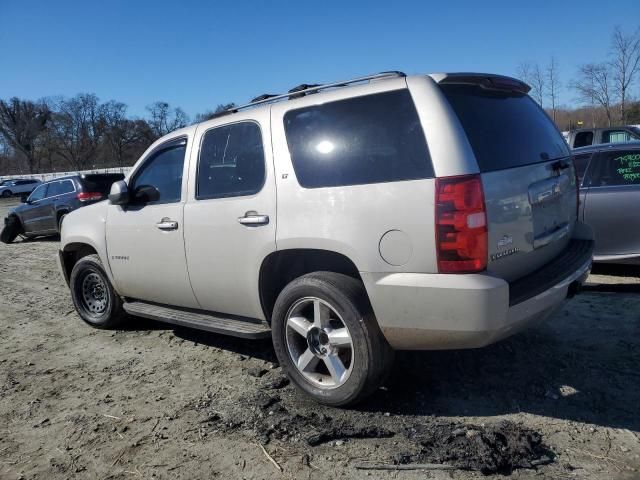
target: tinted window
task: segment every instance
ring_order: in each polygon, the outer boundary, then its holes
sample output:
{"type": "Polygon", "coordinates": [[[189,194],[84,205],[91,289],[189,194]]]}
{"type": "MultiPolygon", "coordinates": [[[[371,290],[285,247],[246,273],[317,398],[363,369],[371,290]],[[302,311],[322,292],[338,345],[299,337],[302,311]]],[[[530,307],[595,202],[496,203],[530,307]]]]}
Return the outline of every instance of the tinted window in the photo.
{"type": "Polygon", "coordinates": [[[522,166],[568,156],[569,152],[563,137],[543,110],[527,95],[505,93],[468,85],[441,85],[442,90],[456,113],[467,135],[481,171],[492,171],[522,166]]]}
{"type": "Polygon", "coordinates": [[[290,111],[284,115],[284,124],[289,148],[298,182],[304,187],[312,188],[375,183],[429,178],[434,176],[423,131],[408,89],[384,93],[354,98],[290,111]]]}
{"type": "Polygon", "coordinates": [[[85,191],[90,192],[98,192],[107,195],[110,191],[111,187],[113,183],[124,179],[124,174],[88,174],[81,177],[81,182],[85,191]]]}
{"type": "Polygon", "coordinates": [[[45,184],[46,185],[41,185],[34,190],[29,197],[29,201],[35,201],[43,199],[46,195],[47,189],[47,185],[45,184]]]}
{"type": "Polygon", "coordinates": [[[71,193],[75,191],[75,187],[72,181],[70,180],[64,180],[59,182],[60,184],[60,194],[66,194],[71,193]]]}
{"type": "Polygon", "coordinates": [[[594,133],[591,131],[580,132],[576,133],[573,146],[575,148],[577,148],[585,146],[589,146],[593,144],[594,133]]]}
{"type": "Polygon", "coordinates": [[[578,175],[579,184],[581,185],[590,160],[592,156],[592,153],[586,153],[588,154],[573,155],[573,162],[576,170],[576,174],[578,175]]]}
{"type": "Polygon", "coordinates": [[[51,197],[54,196],[59,195],[62,193],[61,182],[57,181],[56,182],[52,182],[48,184],[47,195],[47,197],[51,197]]]}
{"type": "Polygon", "coordinates": [[[243,122],[212,129],[206,132],[203,138],[200,153],[197,180],[196,198],[203,199],[250,195],[257,193],[263,185],[265,176],[265,163],[261,133],[258,125],[252,122],[243,122]]]}
{"type": "Polygon", "coordinates": [[[596,163],[591,174],[590,186],[632,185],[636,184],[640,184],[640,150],[621,150],[617,151],[602,152],[598,155],[596,163]]]}
{"type": "Polygon", "coordinates": [[[179,144],[172,145],[160,150],[153,154],[144,164],[136,175],[133,181],[133,190],[144,185],[155,187],[159,192],[160,196],[158,200],[150,203],[168,203],[180,201],[184,160],[186,148],[186,140],[182,140],[179,144]]]}

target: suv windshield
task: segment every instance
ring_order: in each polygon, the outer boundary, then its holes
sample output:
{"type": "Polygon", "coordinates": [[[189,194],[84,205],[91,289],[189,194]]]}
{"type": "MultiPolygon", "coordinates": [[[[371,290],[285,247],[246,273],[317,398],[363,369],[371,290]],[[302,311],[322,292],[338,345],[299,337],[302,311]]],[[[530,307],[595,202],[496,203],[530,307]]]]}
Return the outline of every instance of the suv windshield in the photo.
{"type": "Polygon", "coordinates": [[[454,84],[445,84],[440,87],[460,120],[476,157],[479,167],[482,172],[512,168],[569,156],[569,151],[561,134],[546,114],[528,95],[502,92],[484,89],[478,86],[454,84]]]}

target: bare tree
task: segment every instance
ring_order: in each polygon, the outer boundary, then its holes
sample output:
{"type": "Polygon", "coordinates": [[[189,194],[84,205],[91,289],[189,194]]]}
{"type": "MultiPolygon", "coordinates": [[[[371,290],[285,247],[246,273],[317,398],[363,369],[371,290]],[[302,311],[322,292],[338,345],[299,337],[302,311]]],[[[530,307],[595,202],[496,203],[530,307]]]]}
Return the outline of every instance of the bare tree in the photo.
{"type": "Polygon", "coordinates": [[[627,93],[629,88],[633,83],[640,69],[640,28],[632,34],[626,34],[617,26],[612,35],[611,49],[613,57],[611,65],[613,71],[612,78],[614,86],[613,88],[620,101],[620,117],[623,124],[627,122],[627,93]]]}
{"type": "Polygon", "coordinates": [[[52,122],[57,153],[65,159],[75,170],[85,170],[96,164],[96,155],[102,139],[105,127],[103,107],[99,104],[99,98],[93,94],[80,94],[72,98],[60,100],[52,122]]]}
{"type": "Polygon", "coordinates": [[[111,154],[119,167],[124,166],[129,158],[129,152],[142,144],[147,146],[150,135],[148,124],[142,120],[131,119],[126,116],[127,106],[123,103],[112,100],[102,106],[102,110],[104,122],[104,138],[111,154]]]}
{"type": "Polygon", "coordinates": [[[612,96],[611,73],[608,65],[603,63],[597,64],[592,63],[581,66],[579,72],[579,79],[572,83],[571,87],[578,93],[580,100],[592,106],[599,104],[605,111],[607,118],[608,125],[612,126],[612,96]]]}
{"type": "Polygon", "coordinates": [[[37,153],[38,145],[38,140],[46,129],[50,116],[50,111],[44,102],[37,103],[26,100],[21,100],[15,97],[7,101],[0,100],[0,134],[7,144],[25,157],[30,174],[37,170],[39,158],[37,153]]]}
{"type": "Polygon", "coordinates": [[[537,63],[532,64],[527,62],[519,64],[517,71],[517,74],[519,78],[527,83],[531,87],[530,94],[539,104],[542,108],[546,89],[546,78],[544,72],[537,63]]]}
{"type": "Polygon", "coordinates": [[[561,86],[558,69],[558,65],[556,61],[555,57],[552,56],[549,64],[546,71],[546,81],[548,88],[548,95],[551,102],[552,116],[555,123],[556,120],[556,114],[557,100],[559,92],[561,86]]]}
{"type": "Polygon", "coordinates": [[[168,103],[160,101],[146,107],[150,115],[148,122],[154,134],[158,138],[172,131],[187,126],[189,121],[188,117],[184,111],[178,107],[172,109],[168,103]]]}

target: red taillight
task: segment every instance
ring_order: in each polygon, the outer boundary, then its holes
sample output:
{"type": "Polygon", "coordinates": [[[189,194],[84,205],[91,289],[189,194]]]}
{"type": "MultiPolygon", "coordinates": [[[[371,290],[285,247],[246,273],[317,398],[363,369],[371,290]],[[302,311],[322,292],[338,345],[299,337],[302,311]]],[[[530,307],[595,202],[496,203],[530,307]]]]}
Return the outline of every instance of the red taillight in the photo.
{"type": "Polygon", "coordinates": [[[101,193],[97,192],[79,192],[77,195],[77,199],[81,201],[81,202],[101,200],[103,196],[101,193]]]}
{"type": "Polygon", "coordinates": [[[485,204],[481,181],[479,175],[470,175],[466,176],[446,177],[436,179],[436,233],[438,268],[439,273],[471,273],[485,270],[487,264],[488,248],[488,240],[485,204]]]}

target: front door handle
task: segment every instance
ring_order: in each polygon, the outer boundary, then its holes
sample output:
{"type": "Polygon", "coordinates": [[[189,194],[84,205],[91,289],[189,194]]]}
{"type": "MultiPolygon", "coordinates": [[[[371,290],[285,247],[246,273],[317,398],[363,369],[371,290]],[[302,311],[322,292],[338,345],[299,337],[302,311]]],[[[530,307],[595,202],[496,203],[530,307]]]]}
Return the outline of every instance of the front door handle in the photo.
{"type": "Polygon", "coordinates": [[[256,226],[267,225],[269,222],[269,215],[261,215],[254,211],[247,211],[243,217],[238,217],[238,223],[249,226],[256,226]]]}
{"type": "Polygon", "coordinates": [[[167,217],[165,217],[160,220],[160,222],[156,223],[156,227],[161,230],[174,230],[178,229],[178,222],[172,220],[167,217]]]}

